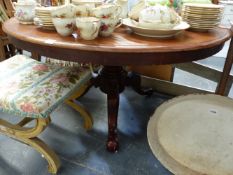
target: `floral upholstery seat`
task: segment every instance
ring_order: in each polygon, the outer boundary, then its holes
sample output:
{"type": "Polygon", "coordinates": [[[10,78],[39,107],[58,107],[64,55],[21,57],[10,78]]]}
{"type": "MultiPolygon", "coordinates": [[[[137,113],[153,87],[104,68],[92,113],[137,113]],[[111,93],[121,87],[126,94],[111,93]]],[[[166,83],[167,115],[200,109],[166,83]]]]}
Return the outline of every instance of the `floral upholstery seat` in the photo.
{"type": "Polygon", "coordinates": [[[39,62],[23,55],[17,55],[4,61],[0,62],[0,111],[11,113],[23,117],[18,123],[12,123],[0,118],[0,133],[26,144],[37,150],[48,162],[48,171],[51,173],[56,174],[59,168],[61,163],[59,158],[54,151],[50,148],[39,138],[37,136],[44,131],[51,121],[50,113],[63,101],[77,111],[84,120],[84,127],[87,129],[91,129],[93,122],[91,115],[85,108],[85,107],[76,102],[76,99],[85,93],[91,84],[92,73],[89,66],[84,66],[64,67],[57,65],[39,62]],[[35,121],[30,125],[26,125],[32,121],[35,121]]]}
{"type": "Polygon", "coordinates": [[[79,88],[79,86],[87,81],[91,79],[91,72],[88,67],[83,66],[81,67],[63,67],[39,62],[23,55],[17,55],[7,60],[0,62],[0,110],[18,115],[25,117],[38,118],[44,118],[48,117],[51,112],[61,103],[66,99],[79,88]]]}

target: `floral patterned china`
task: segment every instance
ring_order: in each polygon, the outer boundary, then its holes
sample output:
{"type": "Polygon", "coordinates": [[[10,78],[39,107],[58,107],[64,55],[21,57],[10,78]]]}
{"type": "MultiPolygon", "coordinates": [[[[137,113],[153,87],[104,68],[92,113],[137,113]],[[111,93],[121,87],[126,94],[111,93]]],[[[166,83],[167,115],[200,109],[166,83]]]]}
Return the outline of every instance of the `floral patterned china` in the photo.
{"type": "Polygon", "coordinates": [[[122,11],[122,7],[118,5],[114,4],[105,4],[103,5],[102,5],[92,9],[91,15],[95,16],[97,18],[101,21],[101,24],[99,34],[101,36],[107,37],[111,35],[114,31],[115,29],[121,25],[121,21],[120,16],[122,11]]]}
{"type": "Polygon", "coordinates": [[[72,18],[74,17],[76,12],[75,11],[75,7],[76,9],[75,5],[71,4],[66,4],[68,5],[63,5],[56,8],[52,10],[51,11],[51,16],[57,18],[72,18]]]}
{"type": "Polygon", "coordinates": [[[119,24],[119,19],[117,18],[102,18],[101,21],[101,25],[99,35],[100,33],[100,36],[108,37],[109,36],[113,33],[114,30],[122,24],[121,21],[119,24]]]}
{"type": "Polygon", "coordinates": [[[100,20],[98,18],[92,17],[79,17],[81,18],[76,18],[76,22],[77,32],[80,37],[85,40],[91,40],[95,39],[98,35],[100,27],[100,20]]]}
{"type": "Polygon", "coordinates": [[[181,22],[177,25],[173,27],[174,28],[167,30],[169,29],[152,29],[140,27],[141,26],[137,25],[137,22],[129,18],[125,19],[124,18],[122,24],[130,28],[134,33],[142,36],[158,38],[170,38],[175,36],[185,30],[189,28],[191,26],[185,22],[181,22]]]}
{"type": "Polygon", "coordinates": [[[122,9],[121,10],[121,6],[116,5],[112,4],[104,4],[106,5],[102,5],[98,7],[92,9],[92,13],[95,17],[100,18],[116,18],[118,17],[119,19],[119,14],[120,16],[122,9]]]}
{"type": "Polygon", "coordinates": [[[61,35],[64,36],[68,36],[72,34],[75,28],[75,18],[52,18],[52,20],[57,32],[61,35]]]}
{"type": "Polygon", "coordinates": [[[15,16],[19,21],[22,24],[33,24],[33,19],[35,16],[35,11],[36,3],[31,2],[29,3],[14,3],[15,9],[15,16]]]}
{"type": "Polygon", "coordinates": [[[88,4],[81,4],[83,5],[78,5],[75,7],[76,17],[88,17],[90,15],[91,9],[95,7],[94,5],[88,4]]]}
{"type": "Polygon", "coordinates": [[[175,11],[175,10],[166,6],[164,6],[157,4],[159,5],[148,7],[142,10],[139,15],[139,20],[138,24],[140,27],[152,29],[171,29],[181,22],[181,18],[175,11]]]}

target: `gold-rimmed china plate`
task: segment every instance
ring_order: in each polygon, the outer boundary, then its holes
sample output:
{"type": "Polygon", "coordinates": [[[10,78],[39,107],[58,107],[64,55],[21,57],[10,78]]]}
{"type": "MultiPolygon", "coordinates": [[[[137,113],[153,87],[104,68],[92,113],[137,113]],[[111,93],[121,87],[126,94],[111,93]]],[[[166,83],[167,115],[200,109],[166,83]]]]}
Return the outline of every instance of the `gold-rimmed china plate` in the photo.
{"type": "Polygon", "coordinates": [[[47,30],[55,30],[55,28],[53,24],[54,23],[44,23],[38,18],[34,18],[34,25],[38,26],[40,28],[47,30]]]}
{"type": "Polygon", "coordinates": [[[209,4],[205,4],[191,3],[186,3],[185,2],[184,7],[188,7],[198,9],[204,9],[202,8],[209,9],[222,9],[225,7],[223,5],[209,4]]]}
{"type": "Polygon", "coordinates": [[[182,14],[182,18],[187,18],[191,20],[200,20],[204,21],[202,20],[207,21],[218,21],[222,19],[222,17],[221,16],[217,16],[216,18],[216,16],[212,17],[200,16],[193,16],[185,14],[182,14]]]}
{"type": "Polygon", "coordinates": [[[56,6],[53,6],[49,7],[36,7],[35,10],[36,12],[47,13],[48,13],[57,8],[56,6]]]}
{"type": "Polygon", "coordinates": [[[154,29],[144,28],[137,25],[136,26],[135,20],[133,23],[132,19],[128,18],[122,20],[122,24],[130,28],[135,34],[148,37],[161,38],[169,38],[174,36],[180,33],[184,30],[189,28],[191,26],[185,22],[182,21],[181,23],[171,29],[154,29]]]}

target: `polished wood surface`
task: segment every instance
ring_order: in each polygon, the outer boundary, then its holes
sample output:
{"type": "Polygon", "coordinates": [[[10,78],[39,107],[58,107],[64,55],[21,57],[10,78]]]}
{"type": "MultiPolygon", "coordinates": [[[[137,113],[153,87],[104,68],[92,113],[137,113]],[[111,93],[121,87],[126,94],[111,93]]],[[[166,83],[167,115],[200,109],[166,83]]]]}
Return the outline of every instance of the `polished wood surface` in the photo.
{"type": "Polygon", "coordinates": [[[205,58],[218,52],[222,47],[225,41],[229,39],[231,35],[230,31],[228,29],[218,28],[207,33],[201,33],[186,31],[174,38],[168,39],[158,39],[139,36],[131,33],[129,29],[124,27],[121,27],[110,37],[105,38],[101,37],[91,41],[87,41],[80,39],[76,39],[72,36],[68,37],[63,37],[59,35],[54,31],[50,31],[44,30],[33,25],[25,25],[19,24],[15,18],[13,18],[4,23],[3,30],[8,34],[10,39],[15,44],[35,53],[39,46],[40,48],[40,54],[43,55],[65,60],[96,63],[104,65],[132,65],[165,64],[186,62],[205,58]],[[198,54],[194,53],[198,50],[198,54]]]}

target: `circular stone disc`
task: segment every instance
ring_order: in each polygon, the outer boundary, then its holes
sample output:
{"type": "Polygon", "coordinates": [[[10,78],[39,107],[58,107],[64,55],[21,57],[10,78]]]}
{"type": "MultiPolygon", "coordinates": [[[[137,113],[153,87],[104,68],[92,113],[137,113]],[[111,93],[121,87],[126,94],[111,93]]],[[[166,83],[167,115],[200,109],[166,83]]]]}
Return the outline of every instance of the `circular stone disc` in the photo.
{"type": "Polygon", "coordinates": [[[188,96],[183,96],[172,99],[158,107],[148,124],[147,133],[149,144],[154,154],[168,170],[177,175],[233,175],[233,100],[229,98],[216,95],[186,95],[188,96]]]}

